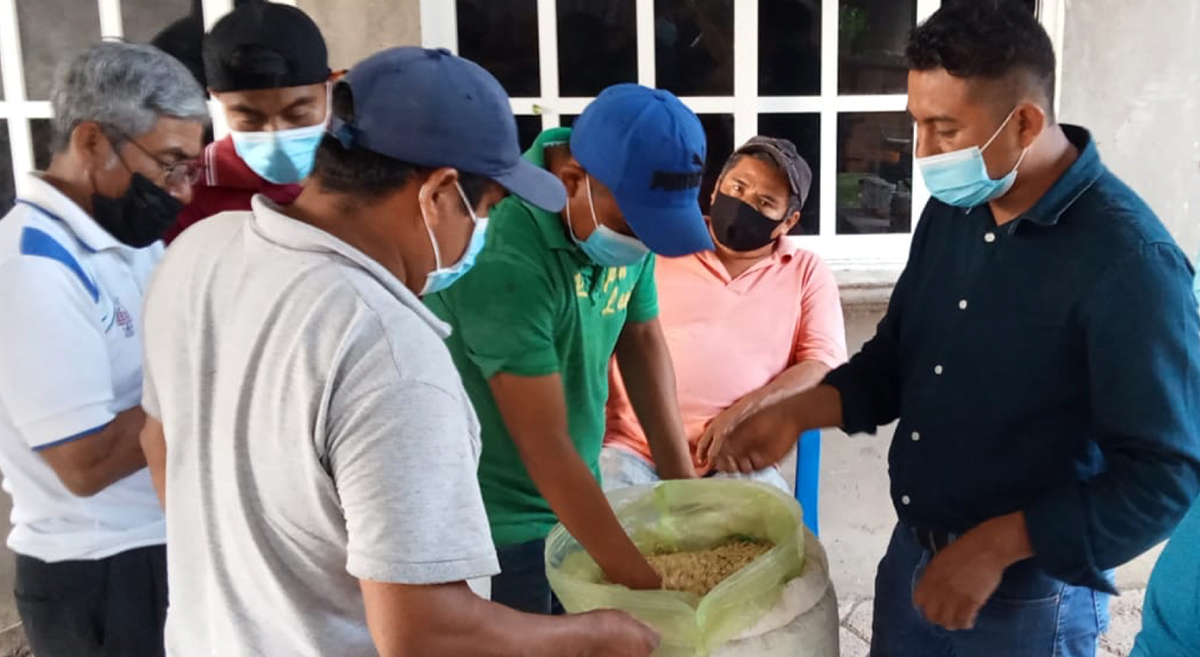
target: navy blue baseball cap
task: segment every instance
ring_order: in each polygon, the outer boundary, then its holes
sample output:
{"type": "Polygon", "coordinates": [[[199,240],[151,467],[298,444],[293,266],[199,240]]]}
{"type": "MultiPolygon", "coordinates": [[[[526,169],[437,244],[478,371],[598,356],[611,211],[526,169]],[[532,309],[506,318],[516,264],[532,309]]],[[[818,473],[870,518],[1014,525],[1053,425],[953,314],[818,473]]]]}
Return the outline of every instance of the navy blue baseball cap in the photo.
{"type": "Polygon", "coordinates": [[[531,204],[552,212],[560,212],[566,203],[566,192],[558,178],[521,157],[515,118],[506,92],[494,77],[477,64],[443,49],[431,50],[412,46],[383,50],[355,65],[338,84],[349,86],[354,106],[353,117],[335,117],[330,130],[347,148],[361,148],[410,164],[433,168],[448,167],[488,177],[531,204]]]}
{"type": "Polygon", "coordinates": [[[570,143],[571,153],[584,169],[611,190],[630,228],[651,251],[664,256],[675,257],[714,249],[710,232],[700,209],[698,199],[706,154],[706,137],[698,117],[671,93],[634,84],[619,84],[604,90],[584,111],[574,123],[570,143]]]}

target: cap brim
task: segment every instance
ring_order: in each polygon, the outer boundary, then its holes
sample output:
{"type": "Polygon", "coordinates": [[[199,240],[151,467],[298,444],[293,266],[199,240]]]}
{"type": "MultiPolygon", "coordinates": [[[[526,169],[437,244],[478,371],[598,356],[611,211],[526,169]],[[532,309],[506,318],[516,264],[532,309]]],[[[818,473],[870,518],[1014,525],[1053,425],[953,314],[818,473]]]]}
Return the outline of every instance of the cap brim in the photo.
{"type": "Polygon", "coordinates": [[[494,180],[510,192],[539,208],[554,213],[562,211],[566,203],[566,190],[558,178],[544,169],[521,158],[516,166],[501,175],[493,176],[494,180]]]}
{"type": "Polygon", "coordinates": [[[652,252],[665,257],[678,257],[715,249],[708,226],[697,203],[692,203],[684,207],[671,207],[667,208],[646,206],[618,199],[618,204],[627,222],[637,236],[652,252]]]}

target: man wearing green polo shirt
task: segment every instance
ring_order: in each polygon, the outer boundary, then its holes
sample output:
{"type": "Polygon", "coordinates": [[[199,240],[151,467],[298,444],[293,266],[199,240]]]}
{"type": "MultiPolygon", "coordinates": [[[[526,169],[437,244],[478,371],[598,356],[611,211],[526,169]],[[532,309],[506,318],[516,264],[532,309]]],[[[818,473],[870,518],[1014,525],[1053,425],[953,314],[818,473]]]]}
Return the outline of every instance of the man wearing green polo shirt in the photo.
{"type": "Polygon", "coordinates": [[[483,453],[478,474],[502,571],[492,582],[492,599],[522,611],[551,613],[560,611],[544,576],[544,537],[559,519],[613,581],[637,589],[658,588],[660,579],[621,529],[598,484],[600,450],[605,427],[608,363],[616,352],[631,399],[665,479],[695,477],[678,409],[670,356],[659,324],[651,251],[672,257],[714,248],[697,200],[705,153],[705,137],[698,118],[670,93],[629,84],[611,87],[590,104],[571,129],[551,129],[540,136],[525,157],[555,174],[567,188],[568,202],[561,214],[546,212],[512,196],[493,208],[487,243],[473,270],[452,288],[426,298],[430,308],[453,327],[447,343],[482,424],[483,453]]]}

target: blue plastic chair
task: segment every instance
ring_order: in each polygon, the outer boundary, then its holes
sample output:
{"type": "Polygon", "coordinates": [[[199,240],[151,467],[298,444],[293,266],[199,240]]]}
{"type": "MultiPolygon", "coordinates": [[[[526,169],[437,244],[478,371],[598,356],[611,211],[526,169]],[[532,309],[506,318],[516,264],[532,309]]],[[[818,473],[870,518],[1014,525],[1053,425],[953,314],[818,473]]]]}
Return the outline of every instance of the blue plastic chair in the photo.
{"type": "Polygon", "coordinates": [[[821,430],[814,429],[803,432],[799,438],[796,461],[795,496],[802,508],[804,522],[814,535],[819,536],[819,522],[818,501],[821,443],[821,430]]]}

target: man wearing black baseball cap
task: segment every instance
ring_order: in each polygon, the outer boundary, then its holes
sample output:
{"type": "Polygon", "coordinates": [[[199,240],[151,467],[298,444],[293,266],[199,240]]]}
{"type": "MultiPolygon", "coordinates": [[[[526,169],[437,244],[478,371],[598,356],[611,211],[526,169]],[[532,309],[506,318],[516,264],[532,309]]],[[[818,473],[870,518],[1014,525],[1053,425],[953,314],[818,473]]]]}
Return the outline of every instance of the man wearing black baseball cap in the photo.
{"type": "Polygon", "coordinates": [[[554,177],[520,158],[515,121],[502,86],[479,66],[444,51],[398,47],[360,62],[333,91],[334,134],[321,142],[312,179],[286,209],[260,194],[249,212],[221,214],[192,228],[173,245],[158,272],[147,301],[145,409],[149,418],[142,442],[167,511],[171,598],[166,632],[167,654],[371,655],[565,655],[645,657],[658,645],[654,632],[620,612],[603,612],[555,620],[523,615],[475,596],[464,582],[497,574],[498,567],[475,472],[480,452],[479,425],[443,340],[448,329],[421,304],[420,295],[447,287],[471,266],[484,241],[488,212],[506,189],[551,212],[565,204],[564,190],[554,177]]]}
{"type": "Polygon", "coordinates": [[[611,581],[637,589],[658,588],[659,578],[621,528],[597,481],[604,428],[609,363],[615,353],[625,369],[632,397],[665,478],[695,477],[677,405],[671,358],[659,323],[652,252],[675,257],[713,247],[697,200],[707,144],[699,119],[672,93],[624,83],[605,90],[584,111],[572,128],[555,128],[541,134],[524,157],[562,181],[569,197],[561,212],[517,197],[504,200],[493,213],[495,230],[475,270],[456,287],[428,299],[427,304],[454,329],[447,342],[481,420],[484,451],[479,477],[503,573],[492,580],[492,598],[520,610],[551,613],[559,610],[544,573],[544,538],[559,520],[596,560],[611,581]]]}
{"type": "Polygon", "coordinates": [[[231,134],[207,147],[202,158],[202,174],[194,188],[194,198],[164,239],[169,243],[195,222],[224,211],[250,209],[250,198],[261,193],[277,203],[291,203],[300,192],[300,183],[312,169],[315,153],[325,131],[328,118],[328,98],[331,75],[325,41],[313,20],[297,7],[260,0],[244,0],[218,22],[204,38],[202,51],[205,77],[209,92],[222,104],[231,134]]]}
{"type": "MultiPolygon", "coordinates": [[[[695,448],[708,426],[724,426],[773,396],[797,392],[818,384],[826,373],[846,360],[845,331],[837,285],[830,268],[787,233],[798,223],[812,182],[812,171],[789,140],[758,135],[739,148],[725,163],[713,194],[709,219],[716,249],[678,258],[660,258],[655,273],[662,322],[672,357],[679,393],[679,403],[696,471],[706,475],[715,469],[695,448]],[[738,368],[713,368],[712,363],[738,363],[738,368]]],[[[614,366],[601,471],[606,490],[652,482],[659,478],[646,432],[636,418],[618,368],[614,366]]],[[[745,476],[791,491],[789,486],[773,464],[745,476]]],[[[816,509],[805,508],[805,518],[816,528],[816,509]]],[[[743,476],[734,469],[728,476],[743,476]]]]}

